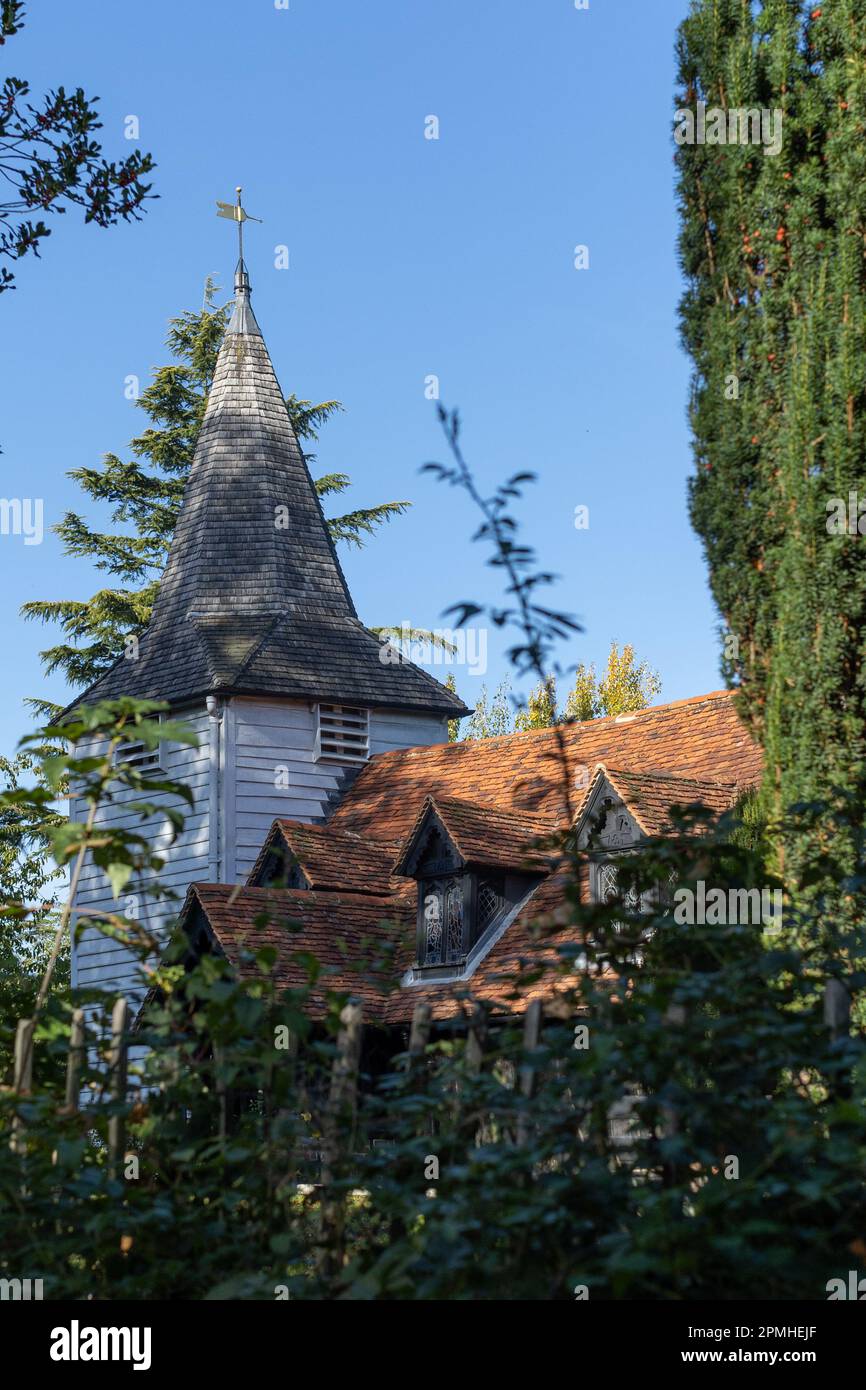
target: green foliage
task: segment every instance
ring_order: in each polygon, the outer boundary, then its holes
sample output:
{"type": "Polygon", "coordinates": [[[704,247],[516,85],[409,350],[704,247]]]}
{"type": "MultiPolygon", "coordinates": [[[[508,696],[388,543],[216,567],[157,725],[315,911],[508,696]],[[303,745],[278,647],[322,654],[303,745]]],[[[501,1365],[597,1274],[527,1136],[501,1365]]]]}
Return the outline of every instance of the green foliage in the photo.
{"type": "MultiPolygon", "coordinates": [[[[41,652],[46,672],[61,671],[74,688],[86,687],[115,662],[129,635],[141,635],[149,620],[173,534],[204,413],[230,306],[215,306],[215,285],[208,279],[201,311],[186,311],[171,321],[166,344],[176,361],[155,371],[153,379],[136,402],[151,423],[131,441],[132,459],[123,460],[111,453],[105,456],[100,467],[73,469],[70,474],[89,498],[111,508],[111,521],[123,530],[103,532],[92,528],[81,514],[69,511],[55,528],[67,554],[92,559],[96,569],[109,577],[110,586],[97,590],[88,600],[35,600],[22,605],[25,618],[59,625],[66,639],[41,652]]],[[[328,522],[333,539],[361,547],[379,525],[406,510],[410,503],[401,501],[351,511],[328,522]]],[[[320,426],[342,407],[336,400],[315,404],[292,395],[285,402],[298,441],[316,442],[320,426]]],[[[351,483],[345,473],[328,473],[314,484],[321,497],[341,494],[351,483]]],[[[57,708],[36,700],[31,703],[46,716],[55,713],[57,708]]],[[[315,462],[315,453],[304,453],[308,465],[315,462]]]]}
{"type": "MultiPolygon", "coordinates": [[[[581,859],[568,828],[548,846],[559,853],[568,909],[564,921],[537,921],[533,939],[546,953],[548,1013],[537,1043],[522,1032],[521,1017],[543,971],[528,951],[515,965],[510,1007],[492,1012],[464,986],[457,1015],[410,1055],[389,1056],[394,1039],[371,1035],[359,1104],[347,1089],[347,996],[328,989],[328,976],[298,941],[309,982],[290,991],[275,984],[273,948],[245,955],[239,972],[213,954],[193,960],[180,940],[148,980],[152,990],[135,1039],[147,1046],[139,1097],[112,1099],[105,1062],[105,1019],[94,1017],[84,1078],[93,1102],[84,1113],[63,1107],[60,1068],[69,1008],[37,1005],[37,1050],[54,1061],[31,1096],[0,1090],[0,1275],[44,1278],[47,1298],[470,1299],[825,1299],[828,1281],[862,1271],[866,1209],[866,1074],[862,1026],[825,1025],[821,1001],[839,982],[837,924],[816,898],[795,909],[787,932],[774,934],[755,924],[688,924],[667,903],[708,883],[721,892],[767,886],[763,814],[748,800],[716,828],[698,807],[674,815],[674,833],[621,860],[618,896],[599,905],[580,901],[581,859]],[[111,1160],[111,1119],[127,1124],[127,1158],[111,1160]],[[326,1001],[326,1015],[311,1022],[312,986],[326,1001]],[[276,1045],[280,1029],[296,1046],[276,1045]]],[[[866,839],[855,796],[791,811],[816,851],[816,870],[851,894],[866,884],[866,839]]],[[[516,645],[543,684],[551,642],[566,620],[534,605],[531,562],[508,569],[519,611],[507,618],[523,635],[516,645]]],[[[103,868],[156,869],[133,832],[95,831],[89,822],[49,835],[59,862],[103,850],[103,868]]],[[[150,706],[119,702],[79,716],[64,732],[76,739],[162,736],[150,706]]],[[[43,760],[45,786],[78,776],[95,812],[126,772],[85,747],[74,765],[43,760]]],[[[496,515],[495,547],[516,531],[503,507],[496,515]]],[[[396,935],[376,950],[397,976],[396,935]]],[[[129,932],[129,941],[146,961],[154,945],[129,932]]],[[[126,925],[111,914],[99,926],[112,935],[126,925]]],[[[157,804],[141,785],[142,816],[157,804]]],[[[855,969],[846,983],[861,991],[865,976],[855,969]]],[[[372,966],[360,959],[359,985],[372,966]]],[[[37,786],[33,806],[48,804],[37,786]]]]}
{"type": "MultiPolygon", "coordinates": [[[[0,86],[0,164],[4,177],[4,197],[0,205],[0,256],[14,261],[28,254],[39,256],[41,242],[52,233],[43,218],[50,214],[62,216],[70,205],[83,208],[85,221],[107,228],[120,220],[140,220],[142,206],[152,186],[142,180],[155,167],[151,155],[136,150],[120,163],[106,161],[94,133],[101,128],[94,99],[87,97],[81,87],[68,94],[63,86],[51,91],[34,105],[29,84],[25,80],[9,75],[0,86]],[[30,213],[37,213],[39,221],[30,220],[30,213]]],[[[0,14],[0,45],[21,30],[24,18],[24,0],[4,0],[0,14]]],[[[14,275],[0,264],[0,293],[14,286],[14,275]]]]}
{"type": "MultiPolygon", "coordinates": [[[[866,203],[864,0],[835,0],[822,6],[775,0],[751,6],[736,0],[696,0],[679,33],[679,106],[764,108],[782,113],[783,144],[775,157],[752,145],[683,145],[676,151],[681,219],[680,254],[688,286],[681,305],[682,337],[694,364],[691,406],[696,472],[691,484],[691,515],[708,557],[711,587],[725,624],[725,675],[741,689],[740,708],[766,752],[766,813],[777,823],[794,803],[863,795],[866,754],[866,687],[863,680],[866,603],[865,541],[856,524],[835,534],[828,524],[839,504],[862,491],[866,425],[866,382],[861,367],[866,347],[866,263],[861,252],[866,203]]],[[[815,841],[788,821],[777,848],[793,891],[831,893],[832,884],[813,875],[815,841]]],[[[864,898],[841,892],[833,910],[862,954],[864,898]]],[[[865,804],[848,820],[847,843],[836,847],[851,873],[857,861],[854,827],[863,823],[865,804]]]]}
{"type": "MultiPolygon", "coordinates": [[[[121,1104],[108,1089],[106,1022],[97,1015],[90,1025],[91,1056],[82,1078],[92,1097],[86,1111],[69,1113],[61,1102],[68,1011],[46,1012],[38,1026],[36,1050],[56,1061],[29,1099],[0,1092],[0,1275],[43,1277],[47,1299],[519,1299],[572,1301],[584,1286],[592,1299],[823,1299],[828,1280],[862,1267],[860,1234],[866,1214],[863,1040],[828,1033],[814,991],[825,979],[822,952],[766,942],[752,927],[678,926],[669,914],[635,915],[624,896],[602,907],[572,906],[568,928],[538,928],[559,959],[560,994],[535,1046],[526,1049],[519,1018],[484,1013],[467,995],[462,1016],[438,1027],[425,1052],[380,1063],[384,1039],[368,1038],[360,1103],[339,1111],[339,1143],[328,1140],[338,1017],[347,996],[330,994],[326,1018],[310,1023],[308,986],[285,991],[274,984],[272,949],[245,957],[243,980],[221,958],[206,956],[191,970],[179,946],[162,965],[135,1041],[149,1048],[139,1070],[146,1090],[121,1104]],[[110,1119],[121,1115],[127,1127],[126,1157],[113,1166],[108,1145],[110,1119]],[[26,1122],[15,1151],[7,1140],[14,1113],[26,1122]],[[482,1053],[465,1042],[469,1023],[482,1053]],[[280,1031],[295,1047],[276,1045],[280,1031]]],[[[764,873],[751,851],[731,844],[733,825],[695,840],[696,814],[681,820],[681,837],[652,843],[633,864],[627,890],[674,876],[678,883],[748,884],[764,873]]],[[[538,977],[528,964],[513,982],[517,1015],[538,977]]]]}
{"type": "Polygon", "coordinates": [[[502,681],[490,700],[485,685],[477,698],[475,710],[467,724],[463,738],[475,739],[550,727],[565,721],[582,721],[645,709],[661,688],[660,678],[645,661],[637,662],[633,646],[625,644],[620,652],[616,642],[612,642],[606,668],[601,678],[597,677],[594,665],[579,664],[562,715],[558,711],[556,677],[550,674],[539,680],[530,692],[525,706],[516,708],[508,678],[502,681]]]}
{"type": "Polygon", "coordinates": [[[511,704],[509,680],[504,679],[495,690],[492,697],[488,696],[487,686],[483,684],[476,699],[473,712],[466,724],[462,737],[466,740],[474,740],[503,735],[513,731],[513,714],[511,704]]]}
{"type": "MultiPolygon", "coordinates": [[[[449,742],[454,742],[459,740],[461,719],[449,719],[447,725],[449,742]]],[[[453,672],[449,672],[444,682],[445,688],[456,694],[457,692],[456,679],[453,672]]]]}
{"type": "Polygon", "coordinates": [[[514,724],[516,731],[547,728],[557,722],[557,698],[555,677],[550,675],[529,694],[526,709],[516,712],[514,724]]]}
{"type": "Polygon", "coordinates": [[[621,651],[614,640],[609,651],[606,668],[599,679],[594,664],[586,666],[581,662],[577,667],[574,684],[567,698],[564,714],[566,719],[580,721],[635,712],[646,708],[661,691],[661,679],[645,660],[637,661],[632,644],[625,644],[621,651]]]}
{"type": "MultiPolygon", "coordinates": [[[[52,1029],[58,1026],[59,1011],[69,1007],[68,974],[71,908],[86,857],[104,872],[116,898],[127,885],[144,877],[143,894],[168,900],[173,895],[158,883],[165,859],[155,853],[141,828],[158,812],[175,835],[184,821],[176,803],[194,804],[191,791],[157,770],[143,769],[114,757],[120,744],[133,738],[150,751],[166,740],[195,743],[195,736],[181,723],[153,717],[166,710],[160,703],[124,699],[81,709],[22,740],[22,751],[5,765],[5,785],[0,792],[0,1075],[9,1074],[16,1021],[21,1017],[44,1014],[52,1029]],[[58,814],[56,800],[71,793],[87,808],[83,822],[58,814]],[[104,811],[120,795],[124,804],[124,823],[113,822],[104,811]]],[[[159,944],[118,910],[95,918],[79,906],[76,910],[78,927],[94,926],[107,936],[151,955],[159,944]]]]}
{"type": "MultiPolygon", "coordinates": [[[[3,1006],[0,1021],[0,1078],[6,1074],[11,1063],[14,1022],[28,1013],[39,981],[46,968],[58,922],[57,896],[62,876],[60,870],[47,864],[48,830],[63,823],[61,813],[41,804],[35,809],[28,803],[25,786],[32,777],[44,791],[46,784],[38,755],[33,752],[20,752],[13,758],[0,757],[0,942],[0,977],[3,981],[3,1006]]],[[[64,936],[54,982],[61,993],[69,986],[69,940],[64,936]]],[[[47,746],[41,752],[49,754],[47,746]]]]}

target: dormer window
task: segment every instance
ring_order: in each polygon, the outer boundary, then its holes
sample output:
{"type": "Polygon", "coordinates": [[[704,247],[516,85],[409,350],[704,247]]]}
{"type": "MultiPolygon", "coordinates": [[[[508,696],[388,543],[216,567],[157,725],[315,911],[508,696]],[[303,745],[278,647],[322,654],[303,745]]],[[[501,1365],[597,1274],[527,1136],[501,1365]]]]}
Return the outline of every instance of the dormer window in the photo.
{"type": "MultiPolygon", "coordinates": [[[[609,905],[619,900],[621,895],[618,864],[613,860],[599,862],[595,867],[596,875],[595,900],[604,905],[609,905]]],[[[639,912],[643,908],[641,897],[634,888],[630,887],[626,891],[622,901],[628,912],[639,912]]]]}
{"type": "Polygon", "coordinates": [[[476,910],[478,933],[483,933],[498,917],[506,902],[504,875],[487,876],[479,876],[477,891],[476,910]]]}
{"type": "Polygon", "coordinates": [[[468,974],[498,938],[547,868],[550,860],[531,846],[545,828],[490,806],[428,797],[393,869],[395,875],[414,879],[418,885],[416,960],[411,972],[414,982],[423,977],[442,982],[468,974]]]}
{"type": "Polygon", "coordinates": [[[420,922],[418,949],[418,964],[425,967],[462,965],[474,946],[499,920],[507,906],[504,876],[466,870],[459,873],[423,878],[419,886],[420,922]]]}

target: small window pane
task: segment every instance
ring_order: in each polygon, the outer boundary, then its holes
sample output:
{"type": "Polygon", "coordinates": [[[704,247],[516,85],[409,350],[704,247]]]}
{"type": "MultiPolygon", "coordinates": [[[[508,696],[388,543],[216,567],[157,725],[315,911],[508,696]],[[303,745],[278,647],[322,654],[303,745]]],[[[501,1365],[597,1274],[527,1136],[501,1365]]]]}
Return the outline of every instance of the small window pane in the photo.
{"type": "Polygon", "coordinates": [[[463,954],[463,900],[462,881],[453,879],[449,884],[446,893],[446,910],[448,941],[447,945],[448,953],[448,959],[452,961],[458,959],[463,954]]]}
{"type": "Polygon", "coordinates": [[[477,902],[477,919],[479,936],[490,925],[499,913],[503,903],[502,883],[494,880],[482,880],[479,884],[477,902]]]}
{"type": "Polygon", "coordinates": [[[424,921],[425,941],[424,962],[428,964],[441,964],[442,954],[443,916],[442,894],[437,886],[428,884],[424,895],[424,921]]]}

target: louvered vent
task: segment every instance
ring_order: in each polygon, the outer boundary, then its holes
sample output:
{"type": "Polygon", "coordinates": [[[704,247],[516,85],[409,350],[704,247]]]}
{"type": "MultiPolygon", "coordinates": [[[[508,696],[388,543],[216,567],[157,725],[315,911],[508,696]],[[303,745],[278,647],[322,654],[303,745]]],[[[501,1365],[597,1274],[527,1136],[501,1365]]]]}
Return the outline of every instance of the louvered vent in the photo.
{"type": "MultiPolygon", "coordinates": [[[[136,768],[141,771],[152,771],[160,769],[160,746],[153,748],[148,748],[141,740],[129,740],[131,741],[119,744],[115,753],[115,765],[122,764],[136,768]]],[[[159,714],[153,722],[163,724],[163,715],[159,714]]]]}
{"type": "Polygon", "coordinates": [[[316,741],[316,756],[318,760],[355,764],[365,763],[369,755],[369,715],[368,710],[338,705],[320,704],[318,708],[318,725],[316,741]]]}
{"type": "Polygon", "coordinates": [[[115,756],[115,763],[128,765],[143,771],[158,769],[160,764],[159,749],[149,749],[141,742],[129,742],[118,746],[115,756]]]}

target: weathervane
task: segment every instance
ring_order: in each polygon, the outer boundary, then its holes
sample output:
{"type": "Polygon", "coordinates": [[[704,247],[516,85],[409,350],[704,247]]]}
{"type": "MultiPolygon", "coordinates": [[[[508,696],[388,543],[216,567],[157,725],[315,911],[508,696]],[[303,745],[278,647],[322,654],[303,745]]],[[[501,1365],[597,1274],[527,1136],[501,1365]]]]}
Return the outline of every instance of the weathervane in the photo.
{"type": "Polygon", "coordinates": [[[243,224],[246,220],[250,220],[261,223],[262,219],[251,217],[243,208],[241,202],[242,189],[240,185],[236,187],[236,203],[232,204],[217,200],[217,215],[226,218],[236,221],[238,225],[239,247],[239,264],[243,266],[243,224]]]}

